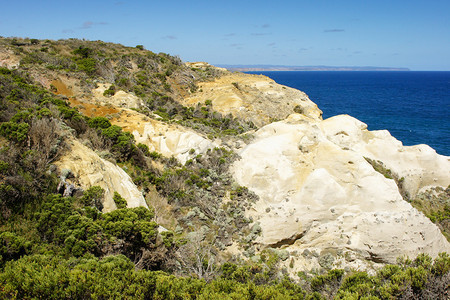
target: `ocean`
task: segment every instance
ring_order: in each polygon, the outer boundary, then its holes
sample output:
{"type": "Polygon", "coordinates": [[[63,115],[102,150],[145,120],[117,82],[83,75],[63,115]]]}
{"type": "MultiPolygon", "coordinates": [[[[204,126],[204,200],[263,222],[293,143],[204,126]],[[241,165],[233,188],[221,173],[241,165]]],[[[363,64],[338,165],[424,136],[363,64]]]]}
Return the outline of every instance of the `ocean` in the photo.
{"type": "Polygon", "coordinates": [[[431,72],[425,71],[392,72],[320,71],[256,71],[246,73],[266,75],[279,83],[305,92],[309,97],[323,112],[323,119],[342,114],[348,114],[367,124],[369,130],[387,129],[391,134],[405,145],[427,144],[433,148],[440,154],[450,156],[450,72],[431,72]]]}

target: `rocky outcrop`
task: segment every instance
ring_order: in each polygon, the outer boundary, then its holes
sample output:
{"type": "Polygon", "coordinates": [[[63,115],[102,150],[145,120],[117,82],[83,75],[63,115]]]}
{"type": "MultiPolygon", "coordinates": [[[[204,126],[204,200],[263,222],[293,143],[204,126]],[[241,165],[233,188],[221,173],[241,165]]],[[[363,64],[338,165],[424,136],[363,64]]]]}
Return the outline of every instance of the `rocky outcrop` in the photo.
{"type": "Polygon", "coordinates": [[[213,148],[218,145],[219,141],[212,141],[190,129],[174,124],[168,124],[148,117],[135,111],[127,109],[122,109],[117,117],[111,119],[112,124],[120,126],[126,131],[131,132],[135,138],[136,143],[141,143],[147,145],[150,151],[156,151],[167,157],[174,157],[184,164],[190,158],[200,153],[204,153],[208,149],[213,148]],[[195,150],[192,153],[191,149],[195,150]]]}
{"type": "Polygon", "coordinates": [[[104,105],[107,104],[112,105],[116,107],[139,109],[143,104],[142,100],[138,97],[134,95],[121,90],[116,91],[113,96],[105,96],[104,93],[107,89],[111,87],[111,84],[98,84],[98,87],[92,91],[94,99],[104,105]]]}
{"type": "Polygon", "coordinates": [[[403,199],[394,180],[387,178],[375,170],[363,156],[369,156],[384,162],[411,184],[404,187],[411,193],[430,184],[446,186],[450,183],[450,163],[448,158],[438,155],[428,146],[404,147],[385,131],[369,132],[365,124],[349,116],[337,116],[321,122],[295,113],[285,120],[264,126],[255,133],[255,139],[239,152],[241,159],[232,166],[232,173],[239,184],[246,186],[261,198],[248,214],[261,225],[262,234],[257,241],[262,247],[282,247],[296,254],[296,267],[303,268],[319,263],[319,257],[314,261],[300,253],[315,251],[333,250],[335,261],[352,266],[361,266],[366,259],[378,262],[394,262],[398,255],[407,255],[413,257],[422,251],[435,256],[438,252],[450,250],[450,245],[433,223],[403,199]]]}
{"type": "Polygon", "coordinates": [[[285,118],[294,112],[298,112],[315,120],[321,119],[322,112],[317,108],[316,104],[311,101],[306,94],[300,91],[284,86],[278,84],[268,77],[260,75],[252,75],[240,73],[229,73],[213,81],[200,83],[198,91],[193,94],[189,97],[183,100],[183,104],[193,106],[199,103],[204,104],[206,100],[210,100],[212,104],[213,109],[225,115],[230,114],[237,118],[252,122],[259,127],[267,124],[275,120],[280,120],[285,118]]]}
{"type": "Polygon", "coordinates": [[[20,65],[20,57],[16,55],[15,55],[13,51],[5,48],[1,48],[3,49],[0,49],[0,67],[2,67],[10,69],[15,69],[19,67],[20,65]]]}
{"type": "Polygon", "coordinates": [[[117,209],[113,199],[114,192],[118,192],[127,202],[127,207],[136,207],[141,206],[148,207],[142,194],[125,171],[116,165],[100,157],[93,151],[76,140],[73,139],[68,142],[70,149],[63,157],[58,160],[55,164],[60,170],[70,170],[77,184],[85,190],[93,186],[101,186],[105,191],[105,195],[103,205],[103,211],[108,212],[117,209]]]}
{"type": "Polygon", "coordinates": [[[427,145],[420,145],[404,147],[401,142],[392,137],[389,132],[385,130],[373,131],[367,131],[367,125],[352,117],[348,116],[340,116],[327,119],[321,123],[321,128],[328,139],[343,149],[348,149],[371,159],[381,161],[385,167],[391,171],[398,179],[402,179],[402,188],[406,191],[408,198],[413,198],[420,190],[435,186],[447,187],[450,182],[450,177],[449,158],[436,153],[436,151],[427,145]]]}
{"type": "Polygon", "coordinates": [[[209,149],[211,149],[218,145],[217,143],[209,140],[194,132],[181,127],[169,126],[160,126],[150,123],[146,123],[142,134],[135,131],[133,133],[137,142],[140,142],[149,146],[149,149],[156,151],[167,157],[174,157],[183,164],[189,159],[198,154],[206,152],[209,149]],[[164,131],[163,135],[158,133],[164,131]]]}
{"type": "MultiPolygon", "coordinates": [[[[261,234],[254,243],[260,250],[265,247],[282,248],[290,252],[297,270],[325,265],[360,267],[365,269],[369,263],[394,262],[399,255],[414,256],[423,251],[434,256],[439,252],[450,250],[448,243],[435,225],[403,199],[401,195],[414,196],[419,191],[432,186],[447,186],[450,182],[450,167],[448,158],[436,154],[434,150],[425,145],[405,147],[386,131],[368,131],[366,125],[354,118],[344,115],[322,120],[320,110],[302,92],[282,86],[263,76],[224,73],[225,75],[211,82],[200,83],[199,91],[184,100],[184,105],[196,105],[210,99],[214,110],[250,121],[261,127],[255,134],[255,139],[245,147],[236,150],[241,157],[231,169],[237,182],[255,192],[261,198],[247,214],[261,225],[261,234]],[[369,162],[371,160],[379,162],[394,175],[397,182],[377,172],[369,162]],[[270,123],[276,119],[286,119],[279,122],[270,123]],[[401,194],[398,186],[401,181],[401,194]]],[[[111,122],[134,134],[137,143],[146,144],[151,151],[156,151],[168,157],[173,156],[183,163],[193,156],[219,145],[221,141],[212,141],[194,131],[175,124],[166,124],[128,108],[136,108],[140,105],[136,100],[122,105],[112,97],[103,97],[106,85],[93,91],[94,99],[102,105],[92,110],[95,114],[102,114],[102,107],[117,110],[110,117],[111,122]]]]}

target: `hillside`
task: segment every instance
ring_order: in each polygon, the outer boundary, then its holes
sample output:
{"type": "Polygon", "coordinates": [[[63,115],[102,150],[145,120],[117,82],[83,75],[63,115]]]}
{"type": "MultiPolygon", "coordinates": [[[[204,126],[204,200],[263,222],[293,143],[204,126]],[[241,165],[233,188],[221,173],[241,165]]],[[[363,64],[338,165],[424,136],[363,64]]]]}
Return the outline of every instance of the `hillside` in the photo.
{"type": "Polygon", "coordinates": [[[142,298],[176,298],[173,294],[231,295],[235,297],[255,293],[264,298],[286,298],[372,296],[432,295],[440,297],[449,278],[449,210],[450,160],[424,144],[406,148],[386,131],[369,131],[364,123],[345,115],[323,120],[321,111],[303,92],[280,85],[267,77],[232,72],[203,63],[183,63],[179,58],[146,50],[140,44],[134,48],[99,41],[14,39],[1,38],[0,43],[0,147],[1,271],[2,297],[30,297],[43,294],[33,284],[42,276],[41,267],[46,260],[54,281],[45,283],[41,289],[46,291],[63,277],[67,286],[76,289],[71,297],[62,290],[56,298],[91,298],[95,290],[101,295],[132,295],[134,290],[142,298]],[[95,287],[75,286],[81,270],[88,270],[95,287]],[[33,278],[29,287],[20,287],[22,273],[17,271],[25,266],[33,278]],[[112,282],[107,291],[97,291],[104,279],[112,282]],[[381,288],[363,289],[368,282],[381,288]],[[101,272],[109,273],[107,279],[97,278],[101,272]],[[189,286],[190,291],[182,290],[181,285],[189,286]],[[393,265],[403,256],[401,265],[393,265]]]}

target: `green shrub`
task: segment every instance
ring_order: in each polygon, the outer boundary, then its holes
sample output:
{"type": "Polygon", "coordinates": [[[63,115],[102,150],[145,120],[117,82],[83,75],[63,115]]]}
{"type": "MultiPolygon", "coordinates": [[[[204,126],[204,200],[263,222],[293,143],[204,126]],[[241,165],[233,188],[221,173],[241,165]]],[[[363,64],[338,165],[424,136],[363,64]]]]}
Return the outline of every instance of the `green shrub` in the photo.
{"type": "Polygon", "coordinates": [[[374,290],[375,286],[372,278],[365,272],[357,272],[352,275],[344,279],[342,285],[341,285],[337,295],[337,299],[348,299],[342,296],[348,293],[359,295],[361,297],[370,295],[370,292],[374,290]]]}
{"type": "Polygon", "coordinates": [[[150,152],[149,156],[153,159],[156,160],[162,158],[162,154],[159,153],[155,151],[151,151],[153,152],[150,152]]]}
{"type": "Polygon", "coordinates": [[[116,89],[114,85],[111,85],[110,87],[103,92],[103,96],[108,97],[114,96],[116,92],[116,89]]]}
{"type": "Polygon", "coordinates": [[[81,201],[84,205],[96,207],[100,212],[103,208],[103,204],[104,194],[105,193],[104,189],[99,186],[92,186],[82,194],[84,195],[82,196],[81,201]]]}
{"type": "Polygon", "coordinates": [[[61,228],[61,224],[72,214],[73,210],[72,199],[70,198],[65,198],[58,194],[59,195],[49,195],[43,199],[40,211],[35,213],[36,225],[37,230],[39,231],[43,239],[51,241],[58,238],[58,233],[54,228],[61,228]]]}
{"type": "Polygon", "coordinates": [[[122,129],[120,126],[114,125],[110,125],[110,126],[102,130],[102,135],[114,141],[117,140],[122,133],[122,129]]]}
{"type": "Polygon", "coordinates": [[[118,209],[126,208],[127,206],[127,202],[119,193],[115,191],[114,194],[113,199],[118,209]]]}
{"type": "Polygon", "coordinates": [[[80,47],[73,51],[73,55],[74,54],[78,55],[83,58],[88,58],[92,52],[93,51],[89,48],[81,46],[78,46],[80,47]]]}
{"type": "Polygon", "coordinates": [[[143,155],[150,156],[150,154],[149,147],[147,145],[140,143],[136,146],[143,152],[141,153],[145,154],[143,155]]]}
{"type": "Polygon", "coordinates": [[[0,160],[0,174],[6,174],[6,173],[9,168],[9,164],[6,162],[2,160],[0,160]]]}
{"type": "Polygon", "coordinates": [[[436,275],[437,276],[443,276],[449,272],[450,270],[450,256],[445,252],[441,252],[443,253],[439,253],[439,254],[434,261],[432,268],[432,273],[436,275]]]}
{"type": "Polygon", "coordinates": [[[111,127],[111,123],[107,118],[98,116],[100,117],[94,117],[88,120],[88,125],[93,128],[97,128],[104,129],[111,127]]]}
{"type": "Polygon", "coordinates": [[[2,266],[5,262],[13,259],[17,259],[26,254],[30,251],[31,247],[31,243],[24,238],[19,236],[12,232],[5,231],[5,232],[0,233],[0,266],[2,266]]]}
{"type": "Polygon", "coordinates": [[[89,75],[93,75],[93,74],[96,70],[97,66],[96,65],[96,60],[92,58],[84,58],[76,61],[77,66],[79,70],[84,72],[88,74],[89,75]]]}
{"type": "Polygon", "coordinates": [[[28,123],[17,123],[13,121],[9,121],[11,122],[5,122],[0,125],[0,134],[8,139],[12,141],[19,142],[23,142],[27,139],[30,126],[28,123]]]}
{"type": "Polygon", "coordinates": [[[428,273],[422,266],[415,268],[409,268],[406,270],[406,274],[408,275],[412,289],[416,292],[424,288],[428,280],[428,273]]]}
{"type": "Polygon", "coordinates": [[[121,239],[124,240],[124,249],[125,253],[129,253],[133,256],[140,252],[141,248],[150,246],[156,242],[157,230],[158,225],[153,221],[154,213],[143,207],[139,207],[135,208],[119,209],[108,213],[103,214],[100,221],[102,227],[106,233],[121,239]]]}
{"type": "Polygon", "coordinates": [[[148,271],[135,271],[133,263],[123,255],[107,256],[102,259],[93,258],[73,259],[67,260],[57,256],[49,255],[31,255],[7,264],[5,268],[0,274],[0,298],[31,299],[152,299],[156,286],[156,274],[148,271]]]}
{"type": "Polygon", "coordinates": [[[126,78],[119,78],[121,79],[116,79],[116,85],[118,85],[120,87],[128,87],[129,83],[129,80],[126,78]]]}
{"type": "MultiPolygon", "coordinates": [[[[155,246],[158,226],[153,220],[154,213],[143,207],[118,209],[108,213],[101,213],[88,206],[77,209],[74,206],[74,198],[65,198],[60,195],[50,195],[45,199],[40,211],[36,212],[36,227],[43,239],[63,247],[66,253],[76,257],[82,256],[89,253],[99,256],[106,254],[113,248],[115,252],[120,252],[134,259],[142,250],[155,246]]],[[[99,186],[94,186],[85,192],[80,202],[90,205],[102,196],[104,191],[99,186]]]]}
{"type": "Polygon", "coordinates": [[[61,105],[57,106],[58,109],[62,115],[63,118],[66,119],[72,119],[72,118],[77,116],[78,114],[77,110],[73,108],[68,107],[65,105],[61,105]]]}
{"type": "Polygon", "coordinates": [[[344,270],[340,269],[334,269],[329,271],[326,275],[321,275],[317,276],[311,280],[311,287],[313,291],[323,291],[321,290],[333,291],[333,293],[338,289],[341,284],[342,279],[344,275],[344,270]]]}

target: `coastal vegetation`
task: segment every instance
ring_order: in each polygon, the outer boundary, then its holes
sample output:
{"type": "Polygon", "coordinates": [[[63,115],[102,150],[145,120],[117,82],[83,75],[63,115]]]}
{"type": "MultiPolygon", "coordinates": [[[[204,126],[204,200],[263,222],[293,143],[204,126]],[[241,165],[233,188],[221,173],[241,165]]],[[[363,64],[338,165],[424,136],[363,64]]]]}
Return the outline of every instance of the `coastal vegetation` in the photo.
{"type": "MultiPolygon", "coordinates": [[[[444,299],[448,290],[450,271],[450,257],[444,252],[434,259],[427,255],[419,255],[416,259],[400,258],[397,264],[386,265],[372,274],[352,269],[320,269],[296,273],[290,272],[280,263],[288,258],[281,249],[266,249],[254,260],[221,255],[221,249],[234,244],[243,248],[247,258],[255,257],[255,241],[261,233],[261,227],[243,213],[255,203],[258,197],[246,188],[237,184],[226,171],[238,155],[226,147],[215,147],[199,155],[194,148],[188,153],[192,156],[183,166],[174,158],[168,158],[142,144],[137,144],[132,134],[102,116],[89,117],[80,113],[77,107],[70,106],[67,97],[46,89],[34,79],[43,72],[77,78],[80,90],[89,94],[99,80],[114,82],[103,95],[111,98],[119,89],[132,93],[144,101],[143,113],[152,118],[189,127],[209,136],[224,138],[238,136],[255,128],[254,124],[215,112],[210,100],[191,108],[176,101],[179,94],[195,92],[198,82],[213,79],[221,73],[215,69],[198,70],[186,67],[179,58],[162,53],[156,54],[139,45],[133,48],[107,43],[76,40],[44,41],[33,39],[1,39],[0,47],[8,47],[21,58],[19,70],[0,69],[0,298],[9,299],[43,298],[54,299],[279,299],[444,299]],[[100,186],[95,186],[66,195],[57,188],[68,174],[57,173],[54,162],[67,151],[69,139],[81,139],[87,145],[123,168],[155,207],[127,207],[127,200],[115,191],[113,199],[118,209],[110,212],[102,212],[105,192],[100,186]]],[[[448,205],[433,206],[415,199],[432,220],[441,224],[448,222],[448,205]]]]}

